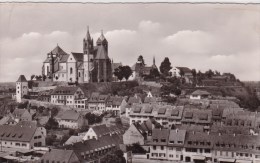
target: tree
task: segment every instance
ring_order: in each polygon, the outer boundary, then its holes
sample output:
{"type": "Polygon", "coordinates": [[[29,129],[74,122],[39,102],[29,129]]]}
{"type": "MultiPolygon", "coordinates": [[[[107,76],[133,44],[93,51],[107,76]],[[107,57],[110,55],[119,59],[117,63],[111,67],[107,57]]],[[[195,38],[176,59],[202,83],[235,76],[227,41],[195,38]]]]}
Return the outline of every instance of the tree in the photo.
{"type": "Polygon", "coordinates": [[[172,69],[171,64],[168,57],[165,57],[164,61],[161,63],[160,67],[160,71],[163,75],[168,76],[169,76],[169,71],[172,69]]]}
{"type": "Polygon", "coordinates": [[[192,69],[191,72],[194,78],[196,78],[197,72],[196,74],[196,69],[192,69]]]}
{"type": "Polygon", "coordinates": [[[128,66],[123,66],[122,68],[122,72],[124,77],[126,80],[127,81],[132,74],[133,73],[132,69],[128,66]]]}
{"type": "Polygon", "coordinates": [[[47,123],[46,122],[45,128],[48,130],[53,129],[57,129],[58,127],[58,123],[55,119],[51,117],[51,119],[50,117],[47,123]]]}
{"type": "Polygon", "coordinates": [[[182,78],[185,74],[186,73],[182,70],[184,69],[180,69],[179,74],[182,78]]]}
{"type": "Polygon", "coordinates": [[[136,143],[132,144],[133,145],[127,147],[129,151],[130,150],[131,150],[133,154],[134,153],[141,154],[145,154],[146,152],[146,151],[139,143],[136,143]]]}
{"type": "Polygon", "coordinates": [[[160,74],[157,68],[152,68],[150,71],[150,76],[153,78],[159,77],[160,75],[160,74]]]}
{"type": "Polygon", "coordinates": [[[34,80],[32,79],[36,76],[35,75],[31,75],[31,80],[34,80]]]}
{"type": "Polygon", "coordinates": [[[206,78],[211,78],[214,74],[214,73],[210,68],[209,70],[205,72],[205,75],[208,77],[206,78]]]}
{"type": "Polygon", "coordinates": [[[144,59],[142,55],[141,54],[138,58],[138,61],[142,63],[144,66],[145,64],[145,63],[144,59]]]}
{"type": "Polygon", "coordinates": [[[43,76],[43,81],[45,81],[47,77],[47,76],[43,74],[42,78],[43,76]]]}
{"type": "Polygon", "coordinates": [[[117,78],[117,79],[121,81],[124,77],[124,75],[122,69],[123,69],[122,66],[120,66],[114,70],[114,74],[117,78]]]}

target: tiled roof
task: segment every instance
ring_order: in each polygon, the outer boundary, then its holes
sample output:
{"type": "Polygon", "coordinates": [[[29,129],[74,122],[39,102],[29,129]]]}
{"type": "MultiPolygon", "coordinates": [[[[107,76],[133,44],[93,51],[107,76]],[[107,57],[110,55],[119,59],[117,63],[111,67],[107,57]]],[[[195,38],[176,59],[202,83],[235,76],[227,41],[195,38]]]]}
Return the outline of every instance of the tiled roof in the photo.
{"type": "Polygon", "coordinates": [[[210,95],[210,93],[206,91],[202,90],[197,90],[193,92],[192,95],[210,95]]]}
{"type": "Polygon", "coordinates": [[[108,105],[120,106],[121,105],[123,100],[124,100],[124,97],[114,96],[110,96],[107,102],[108,105]]]}
{"type": "Polygon", "coordinates": [[[24,75],[20,75],[17,81],[15,82],[27,82],[27,81],[24,75]]]}
{"type": "Polygon", "coordinates": [[[50,53],[57,55],[58,56],[64,55],[68,55],[66,52],[57,45],[52,51],[47,54],[51,54],[50,53]]]}
{"type": "Polygon", "coordinates": [[[95,151],[96,150],[103,148],[116,147],[116,146],[119,147],[119,144],[123,144],[123,140],[121,135],[115,134],[111,134],[113,135],[107,135],[100,137],[97,139],[92,139],[86,140],[83,142],[74,143],[73,145],[68,145],[63,147],[63,148],[68,149],[73,149],[76,153],[80,154],[85,153],[90,153],[95,151]]]}
{"type": "Polygon", "coordinates": [[[137,104],[142,103],[142,101],[140,97],[138,96],[136,97],[130,97],[128,101],[128,105],[129,104],[139,103],[137,104]]]}
{"type": "Polygon", "coordinates": [[[25,109],[15,109],[13,113],[11,113],[15,116],[13,117],[19,117],[20,118],[26,111],[29,112],[25,109]]]}
{"type": "Polygon", "coordinates": [[[82,53],[78,53],[72,52],[73,57],[74,57],[77,62],[82,61],[83,61],[84,54],[82,53]]]}
{"type": "Polygon", "coordinates": [[[82,89],[80,87],[70,86],[60,86],[58,87],[57,87],[53,90],[51,94],[54,95],[74,95],[76,93],[78,89],[82,89]]]}
{"type": "Polygon", "coordinates": [[[51,150],[44,154],[42,158],[40,159],[42,160],[46,160],[44,161],[48,160],[50,163],[53,162],[68,163],[69,163],[71,157],[74,152],[73,150],[56,149],[55,149],[51,149],[51,150]]]}
{"type": "Polygon", "coordinates": [[[29,142],[32,139],[37,128],[35,125],[28,126],[26,125],[22,125],[18,123],[17,125],[0,125],[0,135],[2,140],[11,141],[29,142]]]}
{"type": "Polygon", "coordinates": [[[71,136],[65,143],[65,145],[73,144],[78,142],[82,141],[84,136],[71,136]]]}
{"type": "Polygon", "coordinates": [[[80,117],[80,113],[76,112],[78,111],[72,110],[67,110],[65,111],[60,111],[56,117],[57,119],[68,120],[73,120],[75,121],[79,119],[80,117]]]}
{"type": "Polygon", "coordinates": [[[177,130],[170,130],[169,139],[169,143],[174,142],[171,144],[179,145],[183,145],[185,140],[186,132],[186,130],[181,130],[175,129],[177,130]],[[181,144],[177,142],[182,142],[182,144],[181,144]]]}
{"type": "Polygon", "coordinates": [[[112,133],[116,131],[120,131],[120,129],[115,126],[112,126],[108,127],[104,124],[102,125],[97,125],[92,127],[92,128],[98,137],[101,136],[106,135],[112,133]]]}

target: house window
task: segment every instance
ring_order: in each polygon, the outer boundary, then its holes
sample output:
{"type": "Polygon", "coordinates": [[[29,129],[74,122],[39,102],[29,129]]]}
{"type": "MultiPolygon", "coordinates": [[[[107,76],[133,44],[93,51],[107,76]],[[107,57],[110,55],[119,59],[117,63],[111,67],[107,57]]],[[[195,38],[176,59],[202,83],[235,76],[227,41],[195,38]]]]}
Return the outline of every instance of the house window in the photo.
{"type": "Polygon", "coordinates": [[[164,150],[164,146],[161,146],[161,150],[164,150]]]}
{"type": "Polygon", "coordinates": [[[74,73],[73,72],[72,66],[70,69],[70,74],[74,73]]]}
{"type": "Polygon", "coordinates": [[[156,146],[153,146],[153,150],[156,150],[156,146]]]}

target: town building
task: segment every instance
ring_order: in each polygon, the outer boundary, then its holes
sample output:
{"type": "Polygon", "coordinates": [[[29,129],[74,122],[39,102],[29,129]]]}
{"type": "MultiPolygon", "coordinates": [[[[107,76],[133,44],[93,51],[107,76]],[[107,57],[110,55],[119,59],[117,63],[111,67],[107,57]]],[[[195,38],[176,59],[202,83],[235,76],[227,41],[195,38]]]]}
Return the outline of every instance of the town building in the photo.
{"type": "Polygon", "coordinates": [[[59,86],[52,91],[51,96],[51,103],[55,105],[65,105],[70,107],[79,109],[79,110],[88,108],[87,107],[87,99],[85,98],[85,94],[83,90],[79,87],[75,86],[59,86]]]}
{"type": "Polygon", "coordinates": [[[27,109],[18,109],[18,108],[14,110],[12,114],[14,118],[14,119],[17,123],[21,121],[32,121],[32,116],[27,109]]]}
{"type": "Polygon", "coordinates": [[[120,115],[121,113],[121,111],[122,107],[127,105],[126,98],[124,97],[114,96],[110,96],[107,101],[106,104],[106,109],[104,110],[112,112],[115,115],[120,115]]]}
{"type": "Polygon", "coordinates": [[[124,131],[123,130],[118,128],[119,127],[114,126],[110,126],[108,127],[104,124],[102,125],[97,125],[90,128],[89,129],[84,135],[83,140],[95,139],[99,139],[101,137],[105,135],[108,135],[116,133],[116,134],[120,134],[124,131]]]}
{"type": "Polygon", "coordinates": [[[66,128],[75,129],[79,129],[83,127],[88,125],[88,123],[87,119],[84,118],[84,116],[75,110],[66,110],[64,111],[60,111],[56,117],[55,118],[57,121],[59,125],[59,128],[66,128]]]}
{"type": "Polygon", "coordinates": [[[190,99],[195,100],[206,99],[210,98],[211,94],[209,92],[202,90],[197,90],[193,92],[192,92],[190,96],[190,99]]]}
{"type": "Polygon", "coordinates": [[[145,143],[146,138],[147,140],[147,134],[140,124],[138,123],[132,123],[130,127],[127,129],[123,135],[123,140],[124,144],[129,145],[133,145],[131,144],[137,143],[141,145],[144,145],[145,143]]]}
{"type": "Polygon", "coordinates": [[[40,161],[40,163],[79,163],[81,162],[81,158],[72,150],[60,149],[49,149],[42,157],[40,161]]]}
{"type": "Polygon", "coordinates": [[[90,37],[89,28],[85,37],[83,40],[83,53],[77,53],[73,52],[69,54],[64,51],[57,45],[51,52],[47,54],[47,58],[43,63],[42,71],[42,75],[53,79],[53,81],[80,82],[78,83],[89,82],[107,82],[112,81],[112,66],[111,61],[108,55],[108,42],[104,35],[102,31],[100,36],[96,42],[96,47],[93,43],[93,38],[90,37]]]}
{"type": "Polygon", "coordinates": [[[101,113],[105,111],[106,111],[106,105],[109,98],[109,95],[100,94],[99,92],[93,92],[91,95],[91,96],[88,101],[88,109],[98,111],[101,113]]]}
{"type": "Polygon", "coordinates": [[[15,125],[0,125],[1,146],[1,147],[6,148],[24,149],[29,150],[34,148],[35,147],[45,146],[46,131],[45,128],[41,127],[37,127],[36,123],[32,123],[27,121],[22,121],[15,125]]]}

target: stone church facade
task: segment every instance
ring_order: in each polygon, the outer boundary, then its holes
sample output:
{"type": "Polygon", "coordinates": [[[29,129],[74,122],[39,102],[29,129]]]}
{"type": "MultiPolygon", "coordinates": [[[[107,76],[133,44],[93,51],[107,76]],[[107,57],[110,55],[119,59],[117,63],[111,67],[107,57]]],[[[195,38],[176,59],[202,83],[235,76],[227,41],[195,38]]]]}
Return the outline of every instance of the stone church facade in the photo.
{"type": "Polygon", "coordinates": [[[101,31],[101,36],[96,40],[96,47],[93,43],[93,38],[90,37],[89,28],[85,37],[83,40],[83,53],[76,53],[72,52],[69,54],[64,51],[57,45],[51,52],[47,54],[47,58],[43,63],[42,71],[42,75],[54,81],[79,82],[79,83],[98,82],[108,82],[112,81],[112,63],[108,55],[108,42],[101,31]]]}

